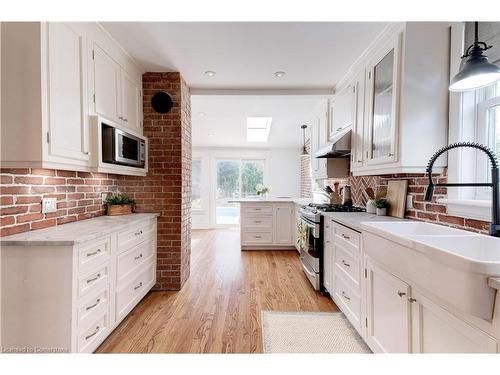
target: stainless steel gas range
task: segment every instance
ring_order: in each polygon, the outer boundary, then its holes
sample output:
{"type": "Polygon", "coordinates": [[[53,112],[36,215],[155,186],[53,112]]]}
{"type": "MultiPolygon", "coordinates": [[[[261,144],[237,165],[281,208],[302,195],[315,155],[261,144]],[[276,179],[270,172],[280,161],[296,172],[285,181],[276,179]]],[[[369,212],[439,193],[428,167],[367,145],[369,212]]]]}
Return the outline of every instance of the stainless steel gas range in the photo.
{"type": "Polygon", "coordinates": [[[323,204],[316,204],[312,203],[308,205],[300,208],[300,220],[297,224],[300,241],[300,259],[302,267],[305,273],[315,290],[324,292],[323,283],[323,251],[324,229],[324,219],[322,213],[327,212],[364,212],[365,208],[345,205],[323,204]]]}

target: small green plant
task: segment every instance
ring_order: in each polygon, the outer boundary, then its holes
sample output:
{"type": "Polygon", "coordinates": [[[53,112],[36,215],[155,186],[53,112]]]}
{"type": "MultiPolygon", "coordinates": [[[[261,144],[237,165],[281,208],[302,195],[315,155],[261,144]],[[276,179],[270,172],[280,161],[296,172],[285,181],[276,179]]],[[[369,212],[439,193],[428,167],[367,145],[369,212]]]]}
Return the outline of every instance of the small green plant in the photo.
{"type": "Polygon", "coordinates": [[[105,202],[106,206],[120,205],[124,205],[131,204],[131,205],[135,204],[135,200],[129,197],[120,194],[116,194],[106,198],[105,202]]]}
{"type": "Polygon", "coordinates": [[[389,204],[388,205],[388,201],[384,198],[380,199],[375,200],[375,207],[380,209],[387,208],[389,204]]]}

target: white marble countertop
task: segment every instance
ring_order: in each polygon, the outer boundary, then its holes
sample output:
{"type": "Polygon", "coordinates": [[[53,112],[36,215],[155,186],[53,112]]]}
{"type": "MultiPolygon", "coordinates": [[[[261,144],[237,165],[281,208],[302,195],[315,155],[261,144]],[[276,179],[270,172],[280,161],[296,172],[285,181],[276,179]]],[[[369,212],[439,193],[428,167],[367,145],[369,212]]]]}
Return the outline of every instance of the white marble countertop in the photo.
{"type": "Polygon", "coordinates": [[[308,198],[286,197],[271,197],[261,198],[255,197],[257,198],[249,198],[229,199],[228,202],[231,203],[281,203],[279,202],[286,203],[293,203],[301,205],[306,205],[314,201],[312,198],[308,198]]]}
{"type": "Polygon", "coordinates": [[[154,218],[160,215],[156,213],[139,213],[130,215],[116,216],[103,216],[43,229],[26,232],[0,238],[0,245],[5,246],[71,246],[75,244],[86,242],[109,234],[120,230],[125,227],[135,223],[154,218]]]}
{"type": "Polygon", "coordinates": [[[364,212],[326,212],[321,214],[325,216],[332,219],[337,222],[353,229],[360,232],[362,231],[361,223],[366,222],[376,222],[399,221],[403,221],[407,219],[403,219],[389,216],[377,216],[376,214],[372,214],[364,212]]]}

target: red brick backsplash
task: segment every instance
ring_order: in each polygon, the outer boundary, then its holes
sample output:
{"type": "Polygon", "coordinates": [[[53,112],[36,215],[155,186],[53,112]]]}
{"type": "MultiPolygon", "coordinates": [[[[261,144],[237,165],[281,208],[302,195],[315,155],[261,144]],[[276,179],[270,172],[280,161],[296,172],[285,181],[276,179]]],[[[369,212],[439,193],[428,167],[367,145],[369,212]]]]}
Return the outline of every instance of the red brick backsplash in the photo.
{"type": "MultiPolygon", "coordinates": [[[[446,205],[437,203],[438,199],[446,197],[447,192],[446,188],[436,188],[432,202],[424,202],[424,195],[428,181],[425,174],[394,174],[390,175],[370,176],[351,176],[348,181],[352,188],[353,200],[355,204],[364,206],[366,202],[361,192],[368,187],[375,189],[379,186],[386,186],[389,180],[408,180],[409,184],[408,193],[413,196],[413,208],[406,211],[405,216],[411,219],[436,223],[470,231],[486,233],[488,230],[488,222],[453,216],[448,214],[446,205]]],[[[437,175],[433,178],[441,183],[446,182],[446,172],[442,175],[437,175]]]]}
{"type": "Polygon", "coordinates": [[[103,215],[105,211],[102,201],[101,193],[110,194],[117,192],[116,176],[111,174],[81,172],[49,169],[23,168],[8,169],[2,168],[0,172],[1,183],[0,190],[0,236],[5,236],[26,231],[40,229],[103,215]],[[41,199],[51,197],[57,198],[57,211],[53,213],[41,214],[41,199]]]}

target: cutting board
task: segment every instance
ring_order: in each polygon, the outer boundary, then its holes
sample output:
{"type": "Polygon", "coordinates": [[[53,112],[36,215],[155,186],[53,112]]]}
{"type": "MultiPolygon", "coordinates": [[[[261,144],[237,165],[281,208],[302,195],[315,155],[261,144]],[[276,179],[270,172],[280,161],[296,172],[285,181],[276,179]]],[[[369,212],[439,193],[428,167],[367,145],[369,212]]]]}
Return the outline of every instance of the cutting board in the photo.
{"type": "Polygon", "coordinates": [[[408,185],[408,180],[390,180],[388,182],[387,193],[386,198],[389,204],[387,215],[395,217],[404,218],[405,212],[406,200],[408,185]]]}

